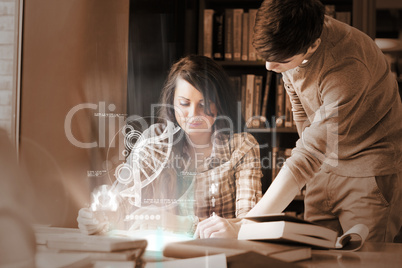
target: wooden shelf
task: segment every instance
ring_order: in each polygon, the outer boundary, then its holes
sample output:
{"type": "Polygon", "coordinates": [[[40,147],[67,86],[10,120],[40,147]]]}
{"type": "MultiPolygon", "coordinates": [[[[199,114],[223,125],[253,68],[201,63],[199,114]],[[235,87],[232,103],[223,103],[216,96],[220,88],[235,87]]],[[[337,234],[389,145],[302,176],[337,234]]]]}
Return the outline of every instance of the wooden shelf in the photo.
{"type": "Polygon", "coordinates": [[[264,67],[265,65],[265,61],[227,61],[217,61],[219,60],[215,61],[222,66],[225,67],[245,67],[243,66],[252,67],[264,67]]]}
{"type": "Polygon", "coordinates": [[[297,133],[297,129],[295,128],[290,128],[283,127],[279,128],[247,128],[246,131],[251,133],[255,132],[253,133],[297,133]]]}
{"type": "Polygon", "coordinates": [[[374,41],[381,50],[384,53],[389,54],[395,56],[402,56],[402,41],[398,39],[384,38],[376,38],[374,41]]]}

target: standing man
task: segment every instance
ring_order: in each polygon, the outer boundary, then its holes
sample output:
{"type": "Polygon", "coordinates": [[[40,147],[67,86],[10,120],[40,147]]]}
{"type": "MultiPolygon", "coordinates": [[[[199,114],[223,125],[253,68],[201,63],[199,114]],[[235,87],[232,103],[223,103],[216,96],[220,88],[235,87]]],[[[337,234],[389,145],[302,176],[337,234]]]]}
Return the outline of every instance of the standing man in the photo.
{"type": "MultiPolygon", "coordinates": [[[[370,232],[367,239],[373,241],[392,242],[402,227],[402,106],[397,83],[383,54],[370,37],[351,26],[324,15],[324,8],[320,0],[265,0],[258,11],[255,24],[253,44],[259,54],[266,62],[266,69],[282,74],[286,90],[291,99],[294,117],[300,137],[290,157],[261,200],[246,216],[254,216],[283,211],[302,187],[306,184],[305,211],[305,218],[338,231],[340,234],[358,223],[362,223],[368,226],[370,232]]],[[[211,237],[236,236],[241,224],[218,218],[200,222],[197,232],[201,238],[211,237]]]]}

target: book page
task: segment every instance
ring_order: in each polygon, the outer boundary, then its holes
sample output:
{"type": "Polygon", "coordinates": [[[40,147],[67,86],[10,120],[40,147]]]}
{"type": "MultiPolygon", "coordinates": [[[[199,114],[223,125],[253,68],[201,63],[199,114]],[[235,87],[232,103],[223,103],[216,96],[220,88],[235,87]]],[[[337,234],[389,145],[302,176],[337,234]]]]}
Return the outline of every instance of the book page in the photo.
{"type": "Polygon", "coordinates": [[[367,226],[363,224],[357,224],[351,228],[345,233],[342,236],[338,237],[335,247],[339,252],[339,249],[343,251],[356,251],[360,249],[363,245],[365,240],[368,236],[369,230],[367,226]]]}

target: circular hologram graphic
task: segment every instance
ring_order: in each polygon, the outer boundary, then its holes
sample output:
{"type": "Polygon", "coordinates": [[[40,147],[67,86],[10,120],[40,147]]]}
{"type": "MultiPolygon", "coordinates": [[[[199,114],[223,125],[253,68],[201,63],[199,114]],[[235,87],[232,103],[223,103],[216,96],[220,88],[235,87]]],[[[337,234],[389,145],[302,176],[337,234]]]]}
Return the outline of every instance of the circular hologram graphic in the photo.
{"type": "Polygon", "coordinates": [[[135,130],[133,126],[126,124],[126,125],[122,127],[121,131],[125,137],[127,134],[127,133],[134,132],[135,130]]]}
{"type": "Polygon", "coordinates": [[[123,163],[118,166],[115,171],[115,176],[117,180],[118,181],[123,184],[126,185],[132,181],[132,174],[133,174],[131,166],[126,163],[123,163]]]}
{"type": "Polygon", "coordinates": [[[114,111],[116,108],[117,107],[113,104],[109,104],[108,108],[110,112],[111,111],[114,111]]]}
{"type": "Polygon", "coordinates": [[[123,156],[127,157],[129,154],[130,153],[126,150],[123,150],[122,153],[123,156]]]}
{"type": "Polygon", "coordinates": [[[124,143],[126,148],[131,151],[134,147],[136,143],[142,136],[141,132],[134,130],[130,130],[129,132],[124,134],[124,143]]]}

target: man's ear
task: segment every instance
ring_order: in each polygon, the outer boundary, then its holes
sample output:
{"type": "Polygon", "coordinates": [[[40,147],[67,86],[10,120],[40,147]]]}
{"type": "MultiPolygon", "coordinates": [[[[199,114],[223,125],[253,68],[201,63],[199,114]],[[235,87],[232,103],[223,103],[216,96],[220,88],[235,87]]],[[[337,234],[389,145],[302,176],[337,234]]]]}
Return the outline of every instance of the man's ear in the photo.
{"type": "Polygon", "coordinates": [[[311,55],[312,54],[315,52],[321,43],[321,39],[319,38],[317,39],[316,39],[314,43],[308,48],[307,54],[311,55]]]}

